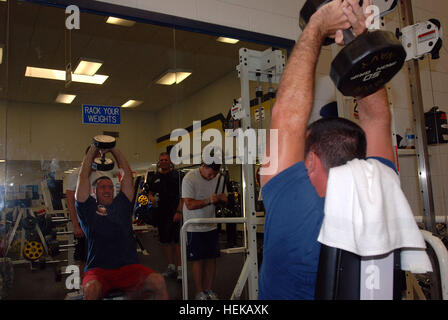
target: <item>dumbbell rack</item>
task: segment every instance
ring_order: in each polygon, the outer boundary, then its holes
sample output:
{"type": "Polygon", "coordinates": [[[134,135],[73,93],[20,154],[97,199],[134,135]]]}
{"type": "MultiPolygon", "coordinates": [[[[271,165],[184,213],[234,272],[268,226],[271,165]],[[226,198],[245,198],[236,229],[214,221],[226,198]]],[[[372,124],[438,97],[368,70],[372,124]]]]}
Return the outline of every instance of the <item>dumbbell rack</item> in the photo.
{"type": "MultiPolygon", "coordinates": [[[[16,218],[12,229],[9,234],[6,249],[4,256],[6,257],[10,250],[16,234],[20,233],[20,248],[19,259],[11,261],[13,265],[29,264],[33,270],[33,261],[26,259],[23,254],[25,245],[25,231],[21,223],[27,216],[37,218],[31,208],[25,208],[15,207],[12,212],[12,216],[16,218]]],[[[73,253],[71,248],[75,245],[69,243],[69,244],[58,246],[63,248],[58,251],[68,251],[68,259],[63,260],[45,259],[46,260],[37,259],[36,262],[40,261],[44,261],[45,264],[53,264],[62,262],[66,262],[70,265],[73,264],[73,253]]],[[[37,221],[34,230],[38,235],[46,255],[46,256],[50,256],[50,249],[47,244],[45,237],[37,221]]],[[[51,221],[56,223],[60,222],[67,222],[67,228],[70,229],[71,222],[67,219],[56,218],[51,221]]],[[[61,235],[74,235],[71,230],[56,232],[56,236],[61,235]]],[[[61,271],[56,273],[61,274],[61,271]]]]}
{"type": "MultiPolygon", "coordinates": [[[[23,208],[17,207],[13,209],[12,215],[18,214],[15,221],[14,226],[9,236],[6,249],[5,256],[7,256],[10,249],[15,236],[19,229],[20,224],[22,220],[28,215],[34,218],[37,218],[33,212],[30,208],[23,208]]],[[[20,259],[12,262],[14,264],[18,264],[29,263],[30,261],[24,259],[23,254],[24,247],[25,241],[25,232],[22,226],[20,233],[20,244],[21,242],[20,251],[20,259]]],[[[48,254],[48,248],[44,237],[40,228],[36,223],[35,229],[40,239],[46,254],[48,254]]]]}

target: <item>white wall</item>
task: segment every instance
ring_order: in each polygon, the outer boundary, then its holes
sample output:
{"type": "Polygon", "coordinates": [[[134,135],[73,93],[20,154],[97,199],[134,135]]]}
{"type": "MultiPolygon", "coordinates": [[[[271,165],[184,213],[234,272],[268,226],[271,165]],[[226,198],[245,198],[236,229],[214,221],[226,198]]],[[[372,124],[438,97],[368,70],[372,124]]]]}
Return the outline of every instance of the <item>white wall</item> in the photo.
{"type": "Polygon", "coordinates": [[[190,97],[184,99],[178,103],[162,109],[156,113],[156,120],[160,136],[168,134],[175,128],[184,128],[192,125],[194,120],[202,120],[220,113],[226,116],[232,105],[233,99],[240,97],[240,82],[236,71],[230,73],[205,87],[195,94],[190,97]]]}
{"type": "Polygon", "coordinates": [[[82,124],[81,107],[74,105],[49,105],[9,102],[0,102],[1,109],[8,111],[4,114],[7,130],[0,131],[0,142],[6,140],[8,148],[1,147],[2,153],[7,155],[7,160],[18,161],[43,162],[42,170],[51,159],[60,168],[64,170],[74,162],[81,161],[86,148],[92,141],[92,137],[99,134],[103,134],[103,131],[119,131],[117,145],[127,158],[133,169],[154,161],[156,157],[155,143],[156,135],[156,124],[153,112],[141,112],[134,110],[122,110],[120,125],[98,125],[82,124]]]}
{"type": "Polygon", "coordinates": [[[97,1],[141,9],[147,11],[166,14],[199,21],[207,22],[224,26],[280,37],[293,40],[297,40],[300,30],[298,23],[299,12],[305,0],[197,0],[95,0],[97,1]]]}

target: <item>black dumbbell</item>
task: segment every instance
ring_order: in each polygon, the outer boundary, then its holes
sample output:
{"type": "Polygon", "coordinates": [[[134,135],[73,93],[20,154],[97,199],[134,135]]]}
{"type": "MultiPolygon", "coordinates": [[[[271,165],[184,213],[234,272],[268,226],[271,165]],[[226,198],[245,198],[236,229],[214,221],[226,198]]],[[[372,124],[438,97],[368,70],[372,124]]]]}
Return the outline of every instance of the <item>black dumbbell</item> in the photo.
{"type": "MultiPolygon", "coordinates": [[[[114,147],[116,143],[116,139],[114,137],[105,135],[98,135],[94,137],[93,138],[93,145],[98,148],[101,149],[110,149],[114,147]]],[[[114,163],[112,159],[106,158],[104,152],[101,157],[99,157],[95,158],[92,164],[92,168],[95,170],[102,171],[109,171],[113,169],[114,167],[114,163]]]]}
{"type": "MultiPolygon", "coordinates": [[[[406,57],[406,52],[401,43],[392,32],[380,30],[368,31],[361,35],[355,38],[351,30],[344,30],[344,41],[346,45],[337,55],[332,61],[331,66],[330,77],[340,92],[345,96],[362,97],[373,93],[379,89],[399,72],[403,65],[406,57]]],[[[301,17],[302,22],[301,27],[305,27],[307,22],[313,13],[321,6],[332,0],[308,0],[301,12],[307,16],[301,17]]],[[[327,38],[324,43],[328,41],[327,38]]]]}
{"type": "Polygon", "coordinates": [[[101,149],[112,149],[116,144],[116,140],[114,137],[106,135],[98,135],[94,137],[93,138],[93,145],[98,148],[101,149]]]}
{"type": "Polygon", "coordinates": [[[30,230],[28,231],[35,230],[36,225],[37,221],[37,219],[31,216],[26,216],[22,221],[22,227],[26,230],[30,230]]]}

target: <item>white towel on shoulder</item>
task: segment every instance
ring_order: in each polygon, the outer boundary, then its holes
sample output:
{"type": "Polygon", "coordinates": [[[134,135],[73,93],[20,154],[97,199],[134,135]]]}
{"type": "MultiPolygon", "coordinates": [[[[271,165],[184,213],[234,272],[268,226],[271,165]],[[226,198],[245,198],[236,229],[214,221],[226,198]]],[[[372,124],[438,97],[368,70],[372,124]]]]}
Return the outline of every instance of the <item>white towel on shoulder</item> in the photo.
{"type": "MultiPolygon", "coordinates": [[[[349,251],[361,256],[372,256],[385,254],[399,248],[414,248],[411,257],[412,262],[406,263],[421,269],[432,270],[430,262],[425,251],[426,246],[407,200],[401,189],[399,177],[394,170],[375,159],[362,160],[354,159],[345,165],[333,168],[329,172],[324,210],[325,214],[319,236],[318,241],[326,245],[349,251]],[[416,263],[420,258],[421,262],[416,263]]],[[[404,257],[410,257],[402,252],[402,262],[404,257]]]]}

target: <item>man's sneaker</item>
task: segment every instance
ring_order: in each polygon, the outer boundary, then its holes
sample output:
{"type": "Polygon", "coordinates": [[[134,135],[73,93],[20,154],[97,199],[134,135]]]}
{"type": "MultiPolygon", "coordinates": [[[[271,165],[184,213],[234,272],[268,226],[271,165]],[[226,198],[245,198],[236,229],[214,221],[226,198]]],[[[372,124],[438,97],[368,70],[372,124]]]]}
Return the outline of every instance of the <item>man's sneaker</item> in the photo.
{"type": "Polygon", "coordinates": [[[171,278],[175,278],[177,277],[177,273],[175,269],[176,268],[173,268],[169,266],[168,267],[167,271],[163,273],[163,276],[166,277],[171,278]]]}
{"type": "Polygon", "coordinates": [[[206,300],[208,299],[208,295],[206,294],[202,291],[201,292],[196,294],[195,299],[198,300],[206,300]]]}
{"type": "Polygon", "coordinates": [[[208,290],[210,291],[206,292],[207,298],[207,300],[218,300],[218,297],[216,293],[215,294],[212,290],[208,290]]]}

